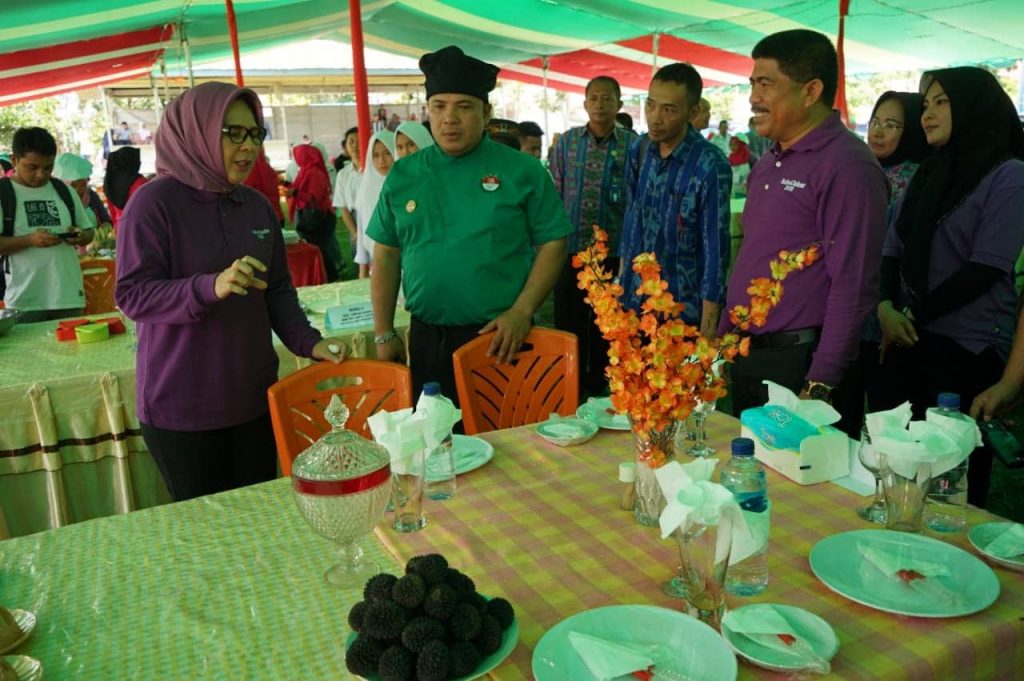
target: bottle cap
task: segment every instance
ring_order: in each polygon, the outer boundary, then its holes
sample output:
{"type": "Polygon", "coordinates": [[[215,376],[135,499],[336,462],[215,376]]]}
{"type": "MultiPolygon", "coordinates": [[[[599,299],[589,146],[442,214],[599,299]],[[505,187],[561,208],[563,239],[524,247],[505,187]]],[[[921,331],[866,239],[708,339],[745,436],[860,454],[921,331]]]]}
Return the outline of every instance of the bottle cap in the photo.
{"type": "Polygon", "coordinates": [[[440,395],[441,391],[439,382],[428,382],[423,385],[423,395],[433,396],[440,395]]]}
{"type": "Polygon", "coordinates": [[[625,483],[630,483],[635,481],[636,473],[636,464],[633,462],[625,462],[619,464],[619,481],[625,483]]]}
{"type": "Polygon", "coordinates": [[[755,449],[754,441],[750,438],[740,437],[732,440],[731,447],[731,452],[733,456],[753,456],[755,449]]]}
{"type": "Polygon", "coordinates": [[[941,408],[959,410],[961,405],[960,396],[959,394],[950,392],[943,392],[938,395],[937,402],[937,406],[941,408]]]}

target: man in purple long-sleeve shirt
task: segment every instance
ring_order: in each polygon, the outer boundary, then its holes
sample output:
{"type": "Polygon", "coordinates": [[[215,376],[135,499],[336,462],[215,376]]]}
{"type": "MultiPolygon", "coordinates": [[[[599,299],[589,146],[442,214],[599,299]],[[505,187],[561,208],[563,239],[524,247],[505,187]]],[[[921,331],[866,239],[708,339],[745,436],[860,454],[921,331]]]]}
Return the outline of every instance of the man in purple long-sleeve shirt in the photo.
{"type": "MultiPolygon", "coordinates": [[[[835,48],[824,35],[804,29],[772,34],[755,45],[750,101],[757,133],[774,142],[749,175],[747,200],[743,216],[744,239],[728,283],[727,308],[750,301],[746,290],[752,278],[769,276],[769,263],[782,250],[797,250],[819,242],[823,260],[787,278],[782,302],[768,314],[767,326],[754,330],[749,357],[739,358],[732,368],[732,393],[734,413],[766,403],[768,391],[762,382],[767,379],[783,385],[806,398],[830,400],[844,417],[839,427],[858,438],[863,414],[863,389],[853,380],[843,380],[856,355],[865,320],[877,302],[879,269],[886,218],[888,191],[885,176],[867,146],[845,128],[832,106],[836,91],[838,70],[835,48]]],[[[727,314],[722,317],[720,334],[732,329],[727,314]]]]}

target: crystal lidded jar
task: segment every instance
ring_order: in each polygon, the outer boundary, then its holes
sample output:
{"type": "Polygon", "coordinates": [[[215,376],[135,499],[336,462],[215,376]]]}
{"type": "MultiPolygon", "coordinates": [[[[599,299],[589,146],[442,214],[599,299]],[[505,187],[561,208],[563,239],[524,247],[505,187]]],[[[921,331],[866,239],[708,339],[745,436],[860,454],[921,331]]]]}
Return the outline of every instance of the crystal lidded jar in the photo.
{"type": "Polygon", "coordinates": [[[383,517],[391,490],[390,456],[385,448],[343,428],[350,412],[338,396],[334,395],[323,415],[332,428],[297,457],[292,468],[292,485],[297,507],[316,533],[339,544],[340,562],[325,573],[326,580],[336,586],[357,587],[378,570],[378,566],[362,559],[363,552],[359,542],[383,517]]]}

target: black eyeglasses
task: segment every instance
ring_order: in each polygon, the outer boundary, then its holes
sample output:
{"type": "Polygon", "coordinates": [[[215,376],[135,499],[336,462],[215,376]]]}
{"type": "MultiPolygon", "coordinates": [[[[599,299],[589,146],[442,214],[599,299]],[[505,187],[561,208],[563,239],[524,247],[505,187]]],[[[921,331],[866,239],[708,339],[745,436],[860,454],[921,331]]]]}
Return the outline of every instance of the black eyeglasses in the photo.
{"type": "Polygon", "coordinates": [[[876,118],[871,118],[868,124],[868,129],[870,130],[881,129],[890,132],[894,132],[903,128],[904,126],[897,122],[892,120],[888,120],[882,121],[876,118]]]}
{"type": "Polygon", "coordinates": [[[242,144],[249,137],[255,145],[261,145],[268,134],[264,128],[259,127],[247,128],[243,126],[231,125],[226,126],[221,129],[222,134],[227,135],[231,142],[238,144],[242,144]]]}

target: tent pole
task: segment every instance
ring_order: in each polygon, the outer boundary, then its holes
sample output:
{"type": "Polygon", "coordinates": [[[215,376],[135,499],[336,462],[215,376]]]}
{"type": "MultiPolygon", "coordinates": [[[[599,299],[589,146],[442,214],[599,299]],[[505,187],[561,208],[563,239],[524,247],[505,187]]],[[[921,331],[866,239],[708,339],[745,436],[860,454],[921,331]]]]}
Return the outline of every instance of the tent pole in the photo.
{"type": "Polygon", "coordinates": [[[236,78],[236,84],[240,87],[244,87],[244,81],[240,61],[239,45],[237,23],[235,12],[233,4],[233,0],[225,0],[227,17],[227,21],[232,49],[236,78]]]}
{"type": "Polygon", "coordinates": [[[192,61],[190,47],[186,33],[184,21],[179,26],[179,34],[184,53],[189,83],[190,88],[195,86],[195,80],[192,65],[192,61]]]}
{"type": "Polygon", "coordinates": [[[845,19],[849,12],[849,0],[839,0],[839,27],[836,47],[838,62],[838,80],[835,107],[838,111],[843,122],[849,127],[849,117],[846,97],[845,58],[844,50],[845,34],[845,19]]]}
{"type": "Polygon", "coordinates": [[[102,86],[99,87],[101,101],[106,118],[105,129],[109,135],[113,125],[112,126],[113,119],[110,104],[106,89],[102,86]]]}
{"type": "Polygon", "coordinates": [[[169,101],[170,98],[169,93],[169,88],[165,56],[162,51],[160,58],[160,69],[163,81],[163,101],[169,101]]]}
{"type": "Polygon", "coordinates": [[[160,97],[158,83],[151,73],[150,77],[154,103],[154,112],[156,116],[157,126],[159,124],[162,114],[162,103],[160,97]]]}
{"type": "Polygon", "coordinates": [[[543,78],[543,94],[544,128],[544,132],[548,139],[551,139],[551,133],[549,127],[548,77],[548,69],[549,65],[547,56],[542,56],[543,78]]]}
{"type": "Polygon", "coordinates": [[[1020,59],[1017,61],[1018,83],[1018,93],[1016,105],[1019,112],[1024,108],[1024,59],[1020,59]]]}
{"type": "Polygon", "coordinates": [[[365,65],[363,37],[360,0],[348,0],[349,8],[351,44],[353,59],[353,72],[356,101],[359,142],[363,167],[366,166],[368,155],[367,149],[371,132],[370,111],[368,97],[368,83],[365,65]]]}
{"type": "Polygon", "coordinates": [[[657,71],[658,67],[658,54],[660,33],[655,32],[652,37],[652,67],[651,74],[653,79],[654,75],[657,71]]]}

